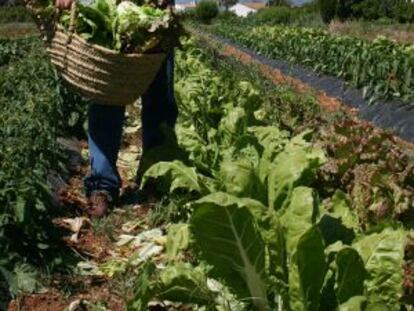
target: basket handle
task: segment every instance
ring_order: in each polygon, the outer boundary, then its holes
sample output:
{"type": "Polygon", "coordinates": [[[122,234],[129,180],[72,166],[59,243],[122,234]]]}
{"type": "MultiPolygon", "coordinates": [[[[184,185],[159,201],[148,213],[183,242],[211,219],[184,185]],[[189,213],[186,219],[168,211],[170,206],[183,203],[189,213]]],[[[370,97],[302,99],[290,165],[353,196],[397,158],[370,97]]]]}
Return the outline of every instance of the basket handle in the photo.
{"type": "Polygon", "coordinates": [[[70,17],[69,28],[68,30],[71,37],[75,32],[76,30],[77,12],[77,4],[76,0],[74,0],[71,4],[70,13],[70,17]]]}
{"type": "MultiPolygon", "coordinates": [[[[70,15],[68,32],[71,37],[76,31],[77,8],[77,4],[76,1],[71,2],[70,11],[70,15]]],[[[54,29],[56,30],[58,26],[59,20],[60,15],[61,17],[62,11],[60,8],[56,7],[53,21],[54,29]]]]}
{"type": "Polygon", "coordinates": [[[71,3],[70,14],[70,19],[69,24],[68,35],[65,43],[64,64],[63,63],[64,68],[68,68],[68,60],[69,46],[72,40],[76,30],[77,9],[77,5],[76,0],[75,0],[71,3]]]}

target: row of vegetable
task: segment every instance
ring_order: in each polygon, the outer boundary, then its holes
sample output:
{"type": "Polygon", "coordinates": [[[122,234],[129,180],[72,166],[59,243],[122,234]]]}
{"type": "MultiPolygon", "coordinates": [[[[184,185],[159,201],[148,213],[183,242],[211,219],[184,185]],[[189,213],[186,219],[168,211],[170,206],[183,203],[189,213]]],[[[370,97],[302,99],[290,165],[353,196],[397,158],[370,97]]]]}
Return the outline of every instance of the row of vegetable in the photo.
{"type": "MultiPolygon", "coordinates": [[[[136,258],[104,264],[111,277],[135,278],[135,296],[129,303],[128,310],[146,310],[151,299],[179,301],[190,304],[197,310],[407,310],[413,288],[413,252],[409,229],[412,225],[414,176],[412,159],[397,145],[393,137],[368,125],[342,116],[333,120],[309,119],[313,112],[294,106],[307,103],[302,96],[278,88],[270,98],[264,83],[238,75],[246,69],[237,68],[235,63],[222,61],[207,48],[199,49],[191,42],[177,54],[176,92],[180,113],[177,135],[182,157],[174,161],[155,164],[145,174],[142,186],[155,179],[165,202],[175,206],[175,213],[167,215],[167,209],[161,211],[167,224],[167,259],[160,265],[150,261],[132,265],[136,258]],[[295,122],[280,115],[287,103],[291,107],[286,111],[295,122]],[[307,129],[297,130],[303,120],[307,129]],[[139,275],[133,276],[131,269],[139,275]]],[[[4,251],[0,264],[0,273],[17,293],[21,285],[32,291],[35,283],[25,283],[22,274],[29,271],[23,266],[14,264],[28,254],[27,261],[42,263],[49,253],[59,262],[51,220],[54,213],[47,176],[54,170],[64,172],[64,159],[55,140],[81,121],[85,104],[61,87],[37,39],[26,41],[3,41],[12,48],[0,51],[4,61],[0,77],[2,119],[0,159],[1,247],[4,251]],[[28,47],[24,58],[12,47],[20,44],[28,47]]]]}
{"type": "Polygon", "coordinates": [[[25,281],[24,275],[31,274],[33,269],[24,263],[55,266],[61,264],[58,237],[52,225],[52,220],[57,211],[53,206],[51,187],[48,182],[51,176],[55,176],[57,171],[64,176],[66,159],[57,142],[57,138],[66,134],[69,128],[73,129],[78,127],[83,113],[81,109],[85,104],[77,97],[66,91],[55,74],[43,48],[41,41],[36,38],[16,40],[1,40],[0,55],[0,138],[0,250],[0,280],[5,279],[14,295],[22,289],[33,290],[34,283],[25,281]]]}
{"type": "MultiPolygon", "coordinates": [[[[167,248],[169,260],[161,265],[144,264],[139,271],[135,299],[129,304],[129,310],[146,310],[148,302],[153,299],[174,301],[193,304],[196,310],[406,310],[408,296],[405,291],[404,264],[410,263],[409,248],[409,222],[400,216],[413,209],[413,177],[412,164],[389,136],[352,120],[335,121],[333,125],[321,123],[317,126],[322,130],[306,130],[296,135],[280,128],[280,124],[268,124],[271,117],[265,109],[260,88],[236,75],[238,70],[227,71],[214,69],[217,59],[191,45],[178,55],[176,89],[181,115],[177,130],[178,142],[188,156],[180,160],[155,164],[144,175],[142,186],[151,180],[157,180],[161,191],[172,201],[177,200],[178,211],[174,218],[178,223],[168,226],[167,248]],[[404,171],[407,176],[403,183],[393,183],[395,192],[388,188],[383,178],[402,177],[404,171]],[[366,175],[364,180],[357,178],[356,173],[368,168],[375,172],[375,178],[366,175]],[[402,166],[383,171],[381,165],[389,165],[397,159],[402,166]],[[383,153],[386,144],[396,158],[392,159],[383,153]],[[400,200],[404,201],[404,210],[398,210],[400,200]],[[325,131],[331,131],[329,137],[325,137],[325,131]],[[361,136],[365,139],[349,141],[361,136]],[[384,207],[390,213],[381,213],[384,207]]],[[[125,267],[117,273],[128,271],[125,267]]]]}
{"type": "Polygon", "coordinates": [[[220,20],[209,26],[193,25],[218,35],[224,37],[269,57],[288,61],[294,64],[300,64],[313,69],[319,73],[336,76],[358,87],[363,89],[365,96],[373,102],[379,99],[397,99],[411,104],[414,99],[414,81],[413,77],[414,59],[414,45],[404,45],[396,43],[380,36],[372,42],[353,37],[333,35],[324,30],[283,26],[253,25],[244,25],[236,19],[220,20]]]}

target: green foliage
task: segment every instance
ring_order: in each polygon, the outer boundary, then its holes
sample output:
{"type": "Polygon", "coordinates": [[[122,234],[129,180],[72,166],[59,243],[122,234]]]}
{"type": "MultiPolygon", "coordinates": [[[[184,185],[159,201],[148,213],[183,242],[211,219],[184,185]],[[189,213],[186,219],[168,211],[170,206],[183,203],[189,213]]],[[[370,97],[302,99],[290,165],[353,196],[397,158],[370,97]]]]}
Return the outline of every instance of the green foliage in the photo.
{"type": "MultiPolygon", "coordinates": [[[[48,182],[48,176],[53,170],[64,172],[66,160],[57,142],[57,138],[66,135],[70,129],[82,127],[85,103],[68,93],[61,85],[49,62],[45,52],[37,38],[14,41],[2,40],[2,56],[6,66],[1,69],[0,84],[0,117],[2,126],[0,130],[1,141],[0,146],[0,242],[2,265],[3,276],[8,270],[11,275],[18,273],[12,268],[24,256],[30,264],[55,264],[59,261],[58,238],[51,221],[58,212],[52,203],[51,187],[48,182]]],[[[8,281],[16,278],[7,276],[8,281]]]]}
{"type": "Polygon", "coordinates": [[[400,0],[396,0],[392,9],[392,14],[395,20],[396,19],[398,22],[403,23],[413,23],[414,21],[414,4],[409,2],[409,1],[400,0]]]}
{"type": "Polygon", "coordinates": [[[268,205],[276,209],[284,208],[287,201],[288,202],[295,188],[300,185],[310,185],[315,174],[316,169],[320,167],[324,161],[324,155],[322,151],[318,149],[314,149],[304,141],[302,141],[302,136],[299,136],[292,139],[290,143],[286,146],[285,150],[275,157],[274,162],[264,170],[268,172],[268,205]]]}
{"type": "Polygon", "coordinates": [[[351,9],[352,7],[352,16],[358,18],[363,18],[369,20],[373,20],[381,18],[386,16],[386,7],[383,5],[384,1],[368,0],[365,0],[361,1],[356,1],[352,4],[351,9]]]}
{"type": "Polygon", "coordinates": [[[374,0],[355,0],[349,1],[339,0],[336,14],[342,21],[349,18],[362,19],[369,21],[385,19],[391,19],[397,22],[404,23],[411,23],[414,19],[414,4],[409,1],[403,0],[384,0],[380,1],[374,0]]]}
{"type": "Polygon", "coordinates": [[[412,79],[411,69],[414,65],[414,53],[411,45],[400,45],[383,37],[379,37],[371,42],[352,37],[342,36],[335,36],[325,31],[316,29],[286,27],[282,26],[269,26],[245,27],[237,23],[223,21],[208,29],[216,34],[225,37],[272,58],[286,60],[292,63],[301,64],[311,68],[317,72],[336,76],[350,83],[355,86],[363,89],[365,95],[372,103],[380,98],[401,100],[410,104],[414,98],[414,79],[412,79]]]}
{"type": "Polygon", "coordinates": [[[188,249],[190,242],[190,232],[189,225],[185,223],[181,223],[177,224],[173,224],[169,227],[168,232],[166,245],[167,255],[171,261],[179,259],[179,254],[184,250],[188,249]]]}
{"type": "Polygon", "coordinates": [[[202,252],[202,256],[213,268],[213,275],[224,280],[234,291],[240,299],[253,299],[252,303],[260,310],[266,310],[267,303],[265,275],[265,254],[264,243],[258,231],[256,222],[249,210],[249,206],[238,206],[236,198],[222,199],[218,200],[212,195],[194,203],[194,213],[191,220],[191,226],[195,241],[202,252]],[[232,204],[225,204],[232,201],[236,202],[232,204]]]}
{"type": "Polygon", "coordinates": [[[299,282],[302,295],[303,305],[305,310],[313,311],[319,310],[320,298],[321,298],[320,294],[324,281],[327,265],[325,254],[325,248],[322,234],[317,226],[314,226],[302,235],[297,245],[297,249],[295,255],[295,260],[297,265],[299,276],[299,282]]]}
{"type": "Polygon", "coordinates": [[[375,233],[367,236],[358,241],[355,246],[362,258],[369,275],[365,285],[370,302],[383,304],[393,309],[397,309],[401,298],[403,294],[401,285],[403,281],[403,273],[402,269],[404,257],[404,247],[406,236],[405,232],[401,230],[386,229],[379,233],[375,233]]]}
{"type": "Polygon", "coordinates": [[[323,21],[327,24],[328,24],[332,21],[335,16],[337,3],[336,0],[319,0],[320,10],[323,21]]]}
{"type": "Polygon", "coordinates": [[[20,294],[25,293],[31,293],[35,292],[40,291],[41,287],[38,281],[38,274],[36,270],[32,267],[27,264],[18,264],[14,267],[12,271],[9,271],[0,264],[0,274],[6,281],[9,285],[9,290],[11,294],[15,297],[20,294]]]}
{"type": "MultiPolygon", "coordinates": [[[[168,51],[179,44],[179,39],[183,32],[178,20],[171,10],[154,7],[147,3],[143,5],[138,5],[130,1],[123,1],[118,4],[113,0],[98,0],[89,5],[79,3],[77,6],[76,33],[89,42],[109,48],[124,53],[150,53],[156,51],[168,51]]],[[[54,11],[49,9],[53,6],[53,2],[48,0],[43,3],[37,0],[33,0],[29,7],[36,17],[40,14],[45,16],[40,18],[39,23],[46,28],[49,28],[50,19],[53,18],[54,11]]],[[[69,30],[70,18],[70,13],[65,11],[60,18],[60,24],[69,30]]]]}
{"type": "Polygon", "coordinates": [[[364,264],[359,254],[354,248],[346,247],[339,251],[336,257],[335,263],[338,273],[337,272],[336,286],[337,298],[339,303],[343,303],[355,296],[362,295],[364,294],[364,283],[366,276],[366,272],[364,264]]]}
{"type": "Polygon", "coordinates": [[[214,305],[218,294],[212,291],[208,286],[207,269],[203,266],[195,267],[187,263],[180,262],[172,264],[159,271],[156,268],[151,262],[146,262],[139,270],[139,275],[136,281],[134,297],[127,306],[127,311],[144,311],[148,310],[148,302],[152,299],[156,298],[160,300],[168,300],[174,302],[205,305],[214,305]]]}
{"type": "Polygon", "coordinates": [[[219,3],[221,7],[224,7],[226,12],[228,12],[229,7],[230,7],[238,2],[237,0],[219,0],[219,3]]]}
{"type": "Polygon", "coordinates": [[[170,184],[169,191],[170,193],[178,189],[185,189],[191,191],[201,192],[201,187],[198,180],[198,177],[194,168],[190,168],[186,166],[180,161],[175,161],[173,162],[160,162],[154,165],[147,170],[142,180],[142,188],[147,182],[149,178],[155,178],[164,177],[166,183],[170,184]]]}
{"type": "Polygon", "coordinates": [[[210,0],[203,0],[199,2],[198,1],[195,11],[195,15],[198,20],[204,23],[210,23],[213,18],[217,17],[219,13],[219,9],[217,3],[217,2],[210,0]]]}
{"type": "Polygon", "coordinates": [[[9,7],[0,7],[0,24],[13,23],[28,22],[32,22],[32,19],[30,15],[25,8],[26,7],[20,6],[11,6],[9,7]]]}
{"type": "MultiPolygon", "coordinates": [[[[236,76],[218,72],[207,65],[211,63],[200,50],[187,47],[187,51],[178,54],[177,70],[178,74],[177,95],[182,112],[177,140],[189,154],[190,167],[183,163],[181,171],[191,171],[192,178],[210,185],[201,192],[193,191],[181,177],[177,178],[183,186],[185,206],[190,214],[190,227],[179,223],[171,228],[169,234],[171,261],[165,270],[154,271],[149,292],[138,294],[132,304],[153,298],[180,301],[213,310],[293,310],[297,311],[375,310],[384,304],[398,310],[402,293],[405,230],[378,227],[376,233],[364,233],[348,195],[334,187],[334,192],[328,191],[327,199],[321,206],[318,197],[319,188],[314,189],[317,172],[326,160],[324,151],[309,142],[310,131],[294,137],[274,126],[266,126],[255,118],[255,110],[260,108],[257,90],[236,76]],[[193,250],[192,265],[186,264],[184,269],[180,268],[185,257],[177,255],[180,249],[184,250],[188,246],[193,250]],[[235,307],[222,303],[221,294],[228,291],[243,303],[235,307]],[[168,278],[160,277],[166,270],[168,278]],[[193,277],[193,273],[200,273],[201,277],[193,277]],[[189,234],[193,237],[188,245],[189,234]]],[[[173,182],[169,168],[176,162],[159,164],[157,177],[170,179],[168,185],[173,182]]]]}
{"type": "Polygon", "coordinates": [[[238,18],[236,14],[234,12],[230,11],[221,11],[217,17],[217,19],[221,19],[225,20],[236,19],[238,18]]]}
{"type": "Polygon", "coordinates": [[[0,67],[7,65],[7,64],[18,60],[24,57],[33,50],[40,48],[41,42],[37,40],[33,40],[31,37],[27,39],[16,40],[4,39],[0,39],[0,67]]]}
{"type": "Polygon", "coordinates": [[[336,8],[336,15],[342,22],[349,18],[350,17],[352,13],[351,8],[351,3],[353,2],[346,0],[338,0],[338,2],[336,8]]]}
{"type": "Polygon", "coordinates": [[[297,187],[293,192],[289,207],[286,210],[280,218],[280,220],[286,232],[286,247],[289,254],[293,256],[300,238],[308,229],[310,229],[315,222],[318,211],[314,199],[311,188],[303,187],[297,187]]]}
{"type": "Polygon", "coordinates": [[[278,24],[291,24],[294,20],[296,16],[295,11],[288,7],[282,6],[275,6],[261,10],[255,14],[250,17],[250,20],[254,23],[278,24]]]}

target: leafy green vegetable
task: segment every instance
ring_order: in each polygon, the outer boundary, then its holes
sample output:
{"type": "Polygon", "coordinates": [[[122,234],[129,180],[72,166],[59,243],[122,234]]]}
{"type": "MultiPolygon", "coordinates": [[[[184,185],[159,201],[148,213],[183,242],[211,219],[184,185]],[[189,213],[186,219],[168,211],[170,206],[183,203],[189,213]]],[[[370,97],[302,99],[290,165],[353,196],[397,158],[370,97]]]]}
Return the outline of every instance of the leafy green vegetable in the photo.
{"type": "Polygon", "coordinates": [[[287,245],[287,251],[292,257],[296,250],[297,244],[302,235],[315,223],[318,212],[318,207],[315,201],[313,191],[311,188],[303,187],[298,187],[293,190],[290,204],[285,213],[282,215],[280,220],[286,231],[287,245]]]}
{"type": "MultiPolygon", "coordinates": [[[[304,308],[310,311],[319,310],[320,293],[324,280],[327,267],[327,264],[324,251],[325,248],[322,235],[318,226],[313,226],[304,234],[303,234],[298,242],[295,256],[295,260],[297,265],[304,308]]],[[[293,310],[299,310],[294,305],[293,310]]]]}
{"type": "Polygon", "coordinates": [[[288,204],[290,198],[293,190],[296,186],[309,184],[314,177],[316,169],[326,160],[322,150],[314,149],[303,139],[303,134],[292,139],[283,151],[275,157],[274,163],[268,169],[268,195],[269,205],[277,210],[282,208],[288,204]]]}
{"type": "Polygon", "coordinates": [[[167,250],[167,255],[170,261],[176,260],[179,256],[180,252],[187,249],[189,245],[190,241],[190,233],[189,224],[180,223],[178,224],[174,224],[169,227],[168,231],[166,248],[167,250]]]}
{"type": "Polygon", "coordinates": [[[123,1],[118,5],[116,10],[117,16],[117,24],[115,49],[120,50],[128,49],[130,45],[143,50],[147,49],[146,45],[150,45],[150,48],[158,44],[161,38],[150,34],[156,34],[161,29],[167,29],[172,19],[172,17],[168,11],[163,10],[147,6],[139,6],[132,2],[128,1],[123,1]]]}
{"type": "Polygon", "coordinates": [[[349,300],[339,306],[338,311],[362,311],[366,310],[367,300],[366,302],[366,297],[362,296],[356,296],[349,299],[349,300]]]}
{"type": "MultiPolygon", "coordinates": [[[[87,5],[80,3],[77,4],[77,13],[75,27],[76,33],[89,42],[109,48],[119,52],[128,53],[138,53],[167,52],[171,49],[179,45],[179,39],[183,33],[183,29],[171,9],[163,9],[155,7],[149,4],[138,5],[130,1],[122,1],[117,5],[116,0],[96,0],[91,5],[87,5]]],[[[34,15],[40,17],[39,23],[42,29],[54,28],[51,24],[53,21],[53,10],[49,12],[53,5],[52,1],[48,0],[31,0],[32,4],[28,7],[34,15]]],[[[69,12],[64,12],[59,21],[68,31],[71,17],[69,12]]]]}
{"type": "Polygon", "coordinates": [[[225,280],[226,284],[228,284],[240,298],[249,300],[260,310],[265,310],[267,305],[265,274],[265,246],[262,238],[258,230],[256,221],[250,211],[245,207],[239,207],[236,203],[229,205],[219,203],[212,194],[211,200],[203,199],[194,203],[194,213],[191,220],[191,226],[197,246],[200,248],[203,259],[213,266],[213,272],[216,276],[225,280]]]}
{"type": "Polygon", "coordinates": [[[412,70],[414,63],[412,44],[400,44],[382,37],[372,41],[348,36],[337,36],[323,29],[292,27],[291,26],[249,25],[236,19],[221,19],[212,26],[197,26],[243,45],[274,59],[283,59],[292,63],[301,64],[318,72],[336,76],[349,82],[363,90],[365,95],[372,103],[380,98],[401,99],[411,104],[414,97],[414,79],[412,79],[412,70]]]}
{"type": "Polygon", "coordinates": [[[8,283],[10,292],[14,296],[24,293],[33,293],[41,289],[40,283],[38,281],[38,274],[34,268],[26,264],[19,264],[14,268],[13,272],[10,272],[0,266],[0,273],[8,283]]]}
{"type": "Polygon", "coordinates": [[[395,309],[399,305],[399,301],[403,294],[402,290],[403,274],[404,247],[405,243],[406,235],[403,230],[384,229],[382,232],[369,235],[364,237],[355,243],[355,247],[360,254],[365,264],[366,269],[369,273],[365,284],[368,296],[370,302],[384,304],[395,309]]]}
{"type": "Polygon", "coordinates": [[[330,216],[339,218],[342,222],[347,228],[351,228],[357,230],[359,226],[358,225],[358,218],[356,214],[352,211],[350,202],[343,191],[337,190],[332,198],[331,203],[332,210],[328,211],[330,216]]]}
{"type": "Polygon", "coordinates": [[[364,295],[364,281],[366,277],[366,272],[363,261],[358,253],[354,248],[346,247],[339,251],[336,256],[337,276],[335,288],[337,298],[340,303],[344,303],[350,299],[354,296],[364,295]]]}
{"type": "Polygon", "coordinates": [[[236,161],[231,159],[221,162],[220,177],[227,192],[236,196],[241,197],[246,197],[255,198],[259,189],[258,185],[260,182],[257,177],[255,173],[255,169],[252,163],[248,160],[244,159],[236,161]]]}
{"type": "Polygon", "coordinates": [[[180,263],[168,267],[160,273],[159,280],[157,283],[156,293],[157,297],[165,300],[202,305],[208,305],[214,302],[215,295],[210,290],[207,285],[207,276],[205,270],[201,267],[197,267],[195,268],[189,264],[180,263]]]}
{"type": "Polygon", "coordinates": [[[199,182],[198,176],[194,168],[188,167],[180,161],[174,161],[172,162],[160,162],[154,165],[146,171],[142,179],[141,188],[145,185],[150,178],[158,178],[163,177],[166,181],[166,183],[170,184],[169,191],[172,192],[178,189],[185,189],[191,191],[201,192],[202,188],[199,182]]]}

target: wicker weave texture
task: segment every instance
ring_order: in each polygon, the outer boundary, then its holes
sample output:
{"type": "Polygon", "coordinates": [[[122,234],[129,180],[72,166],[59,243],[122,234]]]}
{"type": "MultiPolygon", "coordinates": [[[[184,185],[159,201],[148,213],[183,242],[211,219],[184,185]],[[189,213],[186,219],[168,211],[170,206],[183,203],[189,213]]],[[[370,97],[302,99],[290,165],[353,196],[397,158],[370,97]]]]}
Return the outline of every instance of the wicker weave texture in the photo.
{"type": "Polygon", "coordinates": [[[90,44],[76,34],[70,35],[60,28],[58,28],[48,48],[52,63],[54,64],[58,71],[73,89],[78,92],[91,101],[108,105],[122,106],[133,103],[137,98],[145,93],[154,79],[160,68],[166,56],[164,53],[154,54],[119,54],[100,46],[90,44]]]}

